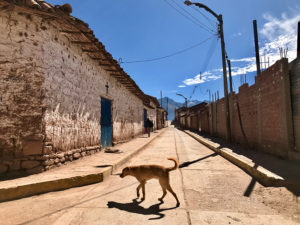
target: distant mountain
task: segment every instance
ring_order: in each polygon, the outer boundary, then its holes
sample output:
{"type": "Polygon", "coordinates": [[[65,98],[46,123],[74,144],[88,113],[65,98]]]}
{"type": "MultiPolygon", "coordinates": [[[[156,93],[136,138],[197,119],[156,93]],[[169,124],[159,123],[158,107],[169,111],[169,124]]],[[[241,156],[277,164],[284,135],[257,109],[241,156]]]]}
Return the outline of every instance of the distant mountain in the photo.
{"type": "MultiPolygon", "coordinates": [[[[162,107],[167,111],[168,111],[168,116],[168,120],[174,120],[175,116],[175,108],[177,109],[183,106],[184,106],[185,103],[181,103],[177,102],[170,98],[165,97],[163,98],[162,99],[162,107]],[[167,109],[167,98],[168,100],[168,110],[167,109]]],[[[201,101],[196,100],[192,100],[187,102],[189,108],[190,107],[201,103],[201,101]]],[[[158,99],[160,104],[161,104],[161,99],[158,99]]]]}

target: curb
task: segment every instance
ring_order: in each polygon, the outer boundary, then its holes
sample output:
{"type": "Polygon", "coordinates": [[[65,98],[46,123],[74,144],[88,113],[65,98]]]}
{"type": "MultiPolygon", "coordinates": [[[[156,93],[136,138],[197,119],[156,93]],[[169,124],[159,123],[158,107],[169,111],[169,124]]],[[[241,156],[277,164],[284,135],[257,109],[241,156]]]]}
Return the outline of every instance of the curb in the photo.
{"type": "Polygon", "coordinates": [[[212,142],[201,137],[197,136],[191,132],[186,130],[183,130],[184,132],[198,141],[202,144],[214,151],[229,161],[245,171],[247,173],[258,181],[265,186],[270,187],[285,187],[291,184],[288,183],[288,182],[281,177],[275,174],[260,166],[256,166],[252,161],[246,158],[243,158],[239,155],[234,153],[231,149],[225,148],[220,148],[220,145],[216,143],[212,142]]]}
{"type": "Polygon", "coordinates": [[[129,153],[122,157],[118,160],[110,167],[106,169],[99,173],[87,174],[88,175],[70,177],[61,179],[30,184],[18,186],[7,188],[0,188],[0,202],[9,201],[40,194],[56,191],[59,191],[75,187],[78,187],[102,182],[106,179],[117,169],[131,158],[142,150],[154,140],[158,137],[162,135],[167,129],[163,129],[158,135],[133,151],[129,153]]]}

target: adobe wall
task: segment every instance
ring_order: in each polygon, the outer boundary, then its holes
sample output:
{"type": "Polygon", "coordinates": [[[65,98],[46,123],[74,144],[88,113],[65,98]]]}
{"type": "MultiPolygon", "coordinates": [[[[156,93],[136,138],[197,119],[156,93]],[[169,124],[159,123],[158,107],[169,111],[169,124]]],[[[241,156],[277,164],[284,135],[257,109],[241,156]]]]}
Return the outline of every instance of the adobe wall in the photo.
{"type": "Polygon", "coordinates": [[[143,132],[143,101],[131,93],[99,66],[98,62],[89,58],[78,46],[72,45],[68,38],[58,31],[62,29],[56,20],[46,20],[38,16],[26,14],[16,10],[0,11],[0,30],[5,32],[0,33],[0,113],[1,117],[0,126],[0,174],[22,170],[27,173],[38,172],[77,158],[99,151],[100,138],[101,134],[100,123],[101,107],[100,102],[102,96],[112,100],[113,142],[125,141],[143,132]],[[108,95],[105,86],[107,81],[109,86],[108,95]]]}
{"type": "Polygon", "coordinates": [[[45,136],[45,125],[42,121],[45,114],[45,107],[44,102],[45,96],[45,92],[43,88],[44,80],[44,74],[42,61],[38,59],[44,50],[40,43],[43,37],[42,32],[35,32],[40,29],[40,23],[32,23],[31,17],[23,16],[11,11],[5,11],[1,10],[0,15],[0,105],[0,174],[21,170],[29,172],[33,172],[43,168],[41,156],[43,143],[45,136]]]}
{"type": "Polygon", "coordinates": [[[164,125],[163,123],[164,117],[163,119],[164,115],[164,111],[160,109],[157,109],[156,112],[157,117],[156,119],[157,129],[162,129],[164,125]]]}
{"type": "Polygon", "coordinates": [[[100,125],[101,105],[101,97],[109,98],[112,102],[113,142],[125,141],[141,133],[143,129],[143,101],[130,92],[115,79],[99,66],[99,61],[91,59],[88,55],[84,53],[80,47],[71,43],[68,38],[58,31],[63,29],[55,24],[46,26],[47,30],[44,35],[44,42],[43,46],[45,50],[43,55],[46,93],[45,104],[47,108],[45,115],[47,145],[53,147],[52,152],[62,151],[66,151],[87,146],[94,146],[99,145],[101,133],[100,125]],[[109,88],[107,94],[105,85],[108,83],[109,88]]]}
{"type": "Polygon", "coordinates": [[[147,111],[147,116],[153,123],[153,129],[157,129],[157,112],[155,104],[154,105],[151,101],[150,104],[153,108],[146,107],[147,111]]]}

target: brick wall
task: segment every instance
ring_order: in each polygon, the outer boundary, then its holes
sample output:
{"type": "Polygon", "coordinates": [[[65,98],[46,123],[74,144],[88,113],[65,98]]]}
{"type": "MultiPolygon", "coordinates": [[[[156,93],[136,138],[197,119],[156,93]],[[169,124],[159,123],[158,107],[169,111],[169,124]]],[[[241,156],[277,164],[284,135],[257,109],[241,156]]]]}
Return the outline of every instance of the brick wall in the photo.
{"type": "MultiPolygon", "coordinates": [[[[248,145],[273,154],[285,157],[290,149],[290,145],[289,140],[292,135],[290,128],[290,121],[286,118],[290,118],[291,111],[290,107],[289,86],[287,85],[289,78],[288,63],[287,59],[282,59],[266,70],[262,72],[261,76],[256,76],[255,80],[255,84],[249,87],[247,83],[241,86],[238,94],[230,94],[230,111],[231,123],[232,141],[236,143],[248,144],[248,145]],[[243,127],[245,135],[243,135],[241,127],[243,127]],[[240,111],[240,118],[239,120],[238,106],[240,111]]],[[[226,139],[225,111],[224,98],[209,105],[205,112],[201,113],[201,123],[203,126],[201,130],[226,139]],[[209,129],[206,128],[209,123],[209,129]],[[209,113],[209,118],[206,117],[209,113]]]]}

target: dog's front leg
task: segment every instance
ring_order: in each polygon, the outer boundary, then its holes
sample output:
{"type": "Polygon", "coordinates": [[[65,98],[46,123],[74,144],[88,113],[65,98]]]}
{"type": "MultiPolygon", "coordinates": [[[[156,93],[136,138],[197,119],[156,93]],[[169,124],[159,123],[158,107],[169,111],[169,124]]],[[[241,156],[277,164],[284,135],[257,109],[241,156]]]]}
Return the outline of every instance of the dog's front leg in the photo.
{"type": "Polygon", "coordinates": [[[137,190],[137,198],[141,197],[140,196],[139,191],[142,186],[142,184],[139,184],[136,190],[137,190]]]}

